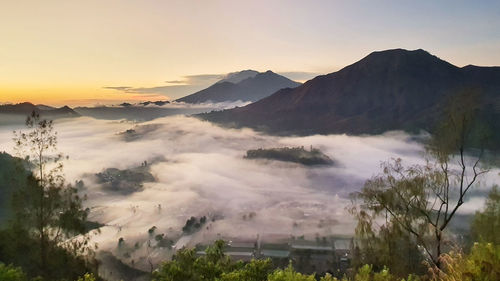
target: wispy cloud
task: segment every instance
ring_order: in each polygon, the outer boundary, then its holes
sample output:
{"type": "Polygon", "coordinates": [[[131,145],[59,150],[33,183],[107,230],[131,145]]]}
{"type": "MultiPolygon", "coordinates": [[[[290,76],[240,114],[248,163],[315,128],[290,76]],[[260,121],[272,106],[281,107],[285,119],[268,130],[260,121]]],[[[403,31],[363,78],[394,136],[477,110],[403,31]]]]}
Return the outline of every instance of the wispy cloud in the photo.
{"type": "Polygon", "coordinates": [[[127,86],[106,86],[102,88],[107,89],[122,91],[125,91],[132,88],[133,87],[127,86]]]}
{"type": "Polygon", "coordinates": [[[185,79],[191,83],[202,82],[210,81],[223,79],[226,75],[227,74],[201,74],[197,75],[190,75],[184,76],[185,79]]]}
{"type": "Polygon", "coordinates": [[[224,78],[226,74],[201,74],[197,75],[187,75],[182,77],[182,79],[164,81],[168,85],[163,85],[148,87],[113,86],[107,86],[102,88],[118,91],[129,94],[159,95],[167,97],[176,98],[191,94],[195,92],[203,89],[211,85],[224,78]]]}

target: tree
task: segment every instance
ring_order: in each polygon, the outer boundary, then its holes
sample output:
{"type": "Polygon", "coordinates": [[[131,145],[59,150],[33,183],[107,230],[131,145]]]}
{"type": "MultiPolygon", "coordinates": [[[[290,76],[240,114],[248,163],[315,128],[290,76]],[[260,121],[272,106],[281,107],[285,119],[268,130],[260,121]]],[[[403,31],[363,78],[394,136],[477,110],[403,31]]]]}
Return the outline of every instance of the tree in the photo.
{"type": "Polygon", "coordinates": [[[422,264],[423,256],[420,251],[414,238],[406,230],[396,223],[391,223],[388,219],[376,229],[377,225],[372,214],[361,209],[358,213],[354,213],[358,220],[358,224],[355,230],[356,237],[352,246],[352,256],[351,265],[355,268],[360,268],[367,264],[372,265],[375,270],[383,270],[386,266],[391,268],[392,272],[399,276],[404,276],[410,273],[424,273],[426,269],[422,264]]]}
{"type": "Polygon", "coordinates": [[[197,257],[196,253],[194,249],[182,249],[177,252],[171,261],[163,263],[158,270],[153,273],[153,280],[158,281],[184,281],[188,280],[195,281],[201,280],[242,281],[265,281],[272,268],[272,264],[270,260],[253,260],[247,263],[233,261],[224,254],[225,241],[219,240],[205,250],[205,255],[197,257]]]}
{"type": "Polygon", "coordinates": [[[63,166],[62,162],[63,156],[57,152],[57,134],[53,128],[53,121],[42,119],[37,113],[33,112],[26,121],[29,132],[14,132],[14,139],[17,155],[23,159],[32,172],[28,177],[25,186],[18,191],[14,193],[13,202],[15,216],[12,227],[23,231],[37,241],[39,252],[39,267],[43,277],[48,278],[55,272],[54,264],[57,260],[55,254],[60,253],[60,245],[64,245],[65,249],[75,255],[80,254],[88,250],[88,235],[84,235],[82,239],[68,240],[78,234],[85,234],[86,230],[85,224],[88,213],[82,209],[82,199],[77,195],[77,190],[70,185],[65,185],[65,180],[62,172],[63,166]]]}
{"type": "Polygon", "coordinates": [[[242,268],[237,269],[228,273],[222,273],[220,280],[223,281],[263,281],[267,280],[267,276],[271,273],[272,269],[272,263],[270,259],[261,260],[257,260],[253,259],[242,268]]]}
{"type": "MultiPolygon", "coordinates": [[[[372,178],[366,182],[361,192],[354,194],[355,203],[351,211],[363,219],[359,221],[358,227],[368,228],[362,225],[380,222],[387,229],[395,225],[408,234],[410,243],[415,243],[426,255],[431,263],[437,268],[441,268],[441,256],[447,228],[458,210],[464,203],[468,193],[478,181],[480,176],[489,170],[479,168],[482,157],[487,134],[482,125],[475,117],[478,112],[477,93],[469,91],[464,91],[453,100],[445,112],[445,116],[427,146],[428,157],[426,165],[403,166],[401,159],[395,159],[391,162],[383,162],[382,167],[382,173],[372,178]],[[356,205],[357,200],[363,201],[360,205],[356,205]]],[[[368,234],[375,235],[376,231],[368,234]]]]}
{"type": "Polygon", "coordinates": [[[472,238],[476,241],[488,242],[492,243],[496,245],[500,245],[500,191],[497,186],[494,186],[490,192],[486,201],[484,210],[476,212],[472,224],[471,228],[472,238]]]}
{"type": "Polygon", "coordinates": [[[316,280],[314,274],[310,275],[305,275],[295,271],[291,264],[288,267],[282,270],[278,269],[274,271],[270,274],[269,275],[267,280],[270,281],[314,281],[316,280]]]}

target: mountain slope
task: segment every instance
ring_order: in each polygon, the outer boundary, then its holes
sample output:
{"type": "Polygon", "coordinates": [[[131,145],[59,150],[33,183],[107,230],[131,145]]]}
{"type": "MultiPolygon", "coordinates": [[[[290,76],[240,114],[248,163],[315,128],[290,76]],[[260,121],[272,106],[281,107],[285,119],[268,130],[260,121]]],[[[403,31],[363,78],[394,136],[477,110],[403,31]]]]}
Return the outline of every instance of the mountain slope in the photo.
{"type": "Polygon", "coordinates": [[[200,118],[227,125],[239,127],[245,126],[259,129],[272,134],[296,134],[300,135],[337,133],[360,134],[375,134],[390,130],[406,130],[429,129],[442,112],[443,107],[453,95],[466,88],[471,87],[480,89],[482,94],[482,108],[489,108],[491,118],[499,121],[500,67],[482,67],[470,66],[459,68],[422,50],[410,51],[399,49],[371,53],[361,60],[336,72],[315,78],[294,89],[283,89],[268,97],[244,107],[198,115],[200,118]]]}
{"type": "Polygon", "coordinates": [[[239,73],[229,75],[228,78],[224,79],[205,89],[179,99],[175,101],[190,103],[216,102],[237,101],[256,101],[270,95],[280,89],[285,88],[291,88],[299,86],[301,84],[270,71],[262,73],[255,73],[255,71],[247,70],[239,73]],[[249,77],[242,80],[241,79],[245,77],[249,77]]]}
{"type": "Polygon", "coordinates": [[[26,179],[29,173],[22,164],[23,164],[21,160],[14,157],[4,152],[0,152],[0,227],[4,225],[12,215],[10,205],[13,193],[19,189],[22,186],[26,184],[26,179]]]}

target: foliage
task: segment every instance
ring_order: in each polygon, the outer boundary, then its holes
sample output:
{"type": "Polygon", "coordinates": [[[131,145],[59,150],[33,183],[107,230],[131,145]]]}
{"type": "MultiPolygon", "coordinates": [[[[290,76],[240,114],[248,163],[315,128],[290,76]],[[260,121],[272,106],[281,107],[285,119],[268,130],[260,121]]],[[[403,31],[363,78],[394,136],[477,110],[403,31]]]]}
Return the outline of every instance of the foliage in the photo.
{"type": "Polygon", "coordinates": [[[283,148],[278,148],[264,149],[260,148],[255,150],[248,150],[245,158],[250,159],[256,159],[258,158],[269,159],[299,163],[305,165],[332,165],[333,161],[329,157],[323,153],[318,149],[313,149],[312,146],[310,151],[305,150],[304,147],[285,147],[283,148]]]}
{"type": "MultiPolygon", "coordinates": [[[[368,242],[381,241],[390,249],[392,241],[407,241],[405,248],[417,254],[424,252],[428,260],[435,266],[440,268],[440,256],[444,251],[443,246],[449,239],[446,231],[457,211],[463,204],[468,193],[487,170],[481,169],[479,164],[482,157],[482,150],[476,148],[484,139],[475,118],[477,111],[474,93],[464,92],[457,99],[452,101],[442,122],[428,144],[427,148],[429,159],[425,165],[403,166],[400,158],[382,164],[382,173],[372,178],[366,182],[361,192],[354,194],[354,203],[350,211],[358,217],[357,233],[359,240],[368,242]],[[377,229],[374,225],[382,225],[377,229]],[[452,165],[456,161],[459,165],[452,165]],[[361,201],[359,206],[357,200],[361,201]]],[[[371,247],[365,243],[359,250],[369,252],[364,256],[370,256],[381,247],[371,247]]],[[[389,250],[389,256],[386,260],[393,258],[389,250]]],[[[387,263],[377,263],[379,267],[387,263]]]]}
{"type": "Polygon", "coordinates": [[[1,263],[0,264],[0,280],[5,281],[20,281],[27,280],[27,278],[25,274],[22,270],[21,268],[17,268],[10,265],[6,266],[5,264],[1,263]]]}
{"type": "Polygon", "coordinates": [[[171,261],[163,263],[157,271],[153,273],[153,280],[163,281],[200,280],[214,280],[222,275],[223,272],[227,272],[235,266],[228,257],[224,254],[223,249],[225,244],[224,241],[218,240],[211,246],[207,247],[205,256],[197,257],[194,249],[183,249],[178,251],[171,261]]]}
{"type": "Polygon", "coordinates": [[[86,273],[81,277],[79,277],[77,281],[96,281],[96,280],[93,274],[91,273],[86,273]]]}
{"type": "Polygon", "coordinates": [[[87,261],[77,255],[84,254],[91,254],[86,226],[87,212],[82,209],[82,200],[77,193],[76,189],[69,185],[65,185],[65,180],[62,173],[62,155],[57,152],[57,136],[53,129],[52,121],[40,119],[39,115],[34,112],[27,119],[28,132],[14,132],[14,139],[18,156],[25,160],[18,166],[30,168],[31,172],[17,174],[21,179],[22,184],[12,195],[12,206],[13,218],[8,228],[0,231],[0,259],[5,262],[11,262],[22,267],[30,276],[41,276],[48,280],[73,279],[89,270],[87,261]],[[81,235],[79,239],[71,239],[76,235],[81,235]]]}
{"type": "Polygon", "coordinates": [[[474,241],[479,241],[490,242],[496,245],[500,245],[500,191],[497,186],[494,186],[490,192],[486,201],[484,210],[476,212],[472,223],[471,230],[474,241]]]}
{"type": "Polygon", "coordinates": [[[154,177],[149,171],[149,166],[141,166],[134,168],[121,170],[114,168],[109,168],[101,172],[96,174],[97,182],[102,184],[104,189],[110,191],[114,191],[119,192],[126,195],[135,192],[142,190],[144,182],[151,182],[156,181],[154,177]]]}
{"type": "Polygon", "coordinates": [[[468,256],[458,252],[453,252],[440,256],[442,269],[438,269],[435,265],[431,264],[427,276],[418,276],[413,274],[405,275],[405,278],[399,277],[391,272],[387,266],[377,271],[372,265],[365,264],[361,266],[354,272],[339,279],[327,273],[325,276],[319,277],[314,274],[308,275],[297,272],[290,263],[285,269],[274,269],[270,260],[253,260],[247,263],[231,261],[223,252],[224,241],[217,241],[214,245],[207,248],[205,256],[197,257],[194,249],[181,249],[172,261],[166,262],[153,274],[153,280],[160,281],[202,280],[225,281],[353,281],[418,281],[423,280],[438,281],[487,281],[500,280],[500,245],[494,245],[490,243],[476,243],[468,256]]]}
{"type": "Polygon", "coordinates": [[[153,273],[153,280],[162,281],[209,280],[213,280],[230,281],[234,280],[251,281],[263,281],[267,279],[267,275],[272,270],[272,265],[270,260],[253,260],[249,263],[237,262],[232,261],[229,257],[224,254],[224,250],[225,242],[221,240],[217,240],[212,246],[207,247],[203,256],[197,257],[196,253],[194,249],[182,249],[178,251],[171,261],[163,263],[158,270],[153,273]]]}
{"type": "MultiPolygon", "coordinates": [[[[362,265],[358,270],[353,277],[345,277],[338,279],[327,273],[325,276],[319,278],[319,281],[405,281],[405,279],[400,279],[396,277],[390,273],[388,268],[384,268],[378,272],[374,271],[372,265],[362,265]]],[[[278,269],[271,273],[268,277],[267,281],[311,281],[316,280],[315,275],[304,275],[295,271],[290,264],[285,270],[278,269]]],[[[409,275],[407,281],[419,281],[420,279],[413,275],[409,275]]]]}
{"type": "Polygon", "coordinates": [[[291,264],[286,268],[284,269],[278,269],[273,272],[269,275],[267,280],[270,281],[314,281],[316,280],[314,274],[310,275],[306,275],[299,273],[295,271],[291,264]]]}
{"type": "Polygon", "coordinates": [[[443,267],[442,271],[438,270],[431,271],[433,281],[487,281],[500,280],[500,245],[495,245],[491,243],[475,243],[469,255],[465,255],[459,252],[453,252],[442,256],[442,261],[443,267]]]}
{"type": "Polygon", "coordinates": [[[235,270],[228,273],[222,273],[220,280],[223,281],[262,281],[267,280],[268,275],[272,269],[272,265],[271,260],[267,259],[265,260],[253,260],[246,264],[241,268],[235,270]]]}
{"type": "Polygon", "coordinates": [[[20,187],[26,185],[26,179],[29,173],[25,167],[27,163],[15,158],[8,154],[3,152],[4,153],[0,153],[0,226],[5,226],[10,219],[12,219],[12,206],[11,202],[12,196],[15,191],[20,189],[20,187]]]}
{"type": "Polygon", "coordinates": [[[352,260],[351,265],[355,268],[359,268],[366,264],[372,264],[375,270],[384,270],[386,266],[399,276],[404,276],[410,273],[421,273],[425,272],[425,267],[421,264],[423,257],[419,249],[415,240],[402,228],[397,224],[388,222],[380,227],[378,233],[374,228],[372,218],[365,212],[358,213],[358,224],[355,230],[357,238],[352,254],[352,260]]]}
{"type": "Polygon", "coordinates": [[[192,217],[188,219],[182,229],[183,232],[187,234],[191,234],[199,230],[207,221],[206,215],[199,218],[199,219],[195,217],[192,217]]]}

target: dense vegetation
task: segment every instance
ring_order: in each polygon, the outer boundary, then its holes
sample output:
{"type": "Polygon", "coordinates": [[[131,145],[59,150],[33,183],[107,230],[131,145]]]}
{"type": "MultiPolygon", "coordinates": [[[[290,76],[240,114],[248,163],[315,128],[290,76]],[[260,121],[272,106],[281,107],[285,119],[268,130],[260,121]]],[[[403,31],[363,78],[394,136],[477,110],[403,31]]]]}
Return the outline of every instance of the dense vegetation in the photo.
{"type": "Polygon", "coordinates": [[[144,182],[153,182],[155,179],[149,171],[149,166],[147,166],[147,161],[138,167],[131,169],[126,169],[122,170],[114,168],[110,168],[106,169],[102,172],[96,174],[97,182],[102,184],[104,189],[108,191],[112,191],[117,192],[124,194],[129,194],[141,190],[144,182]]]}
{"type": "MultiPolygon", "coordinates": [[[[15,169],[10,170],[12,178],[6,184],[13,184],[10,191],[11,203],[8,223],[4,225],[0,231],[0,263],[20,265],[28,278],[38,277],[38,280],[73,280],[85,273],[94,269],[94,262],[92,258],[92,250],[88,242],[87,226],[86,222],[87,212],[82,209],[82,201],[74,187],[66,184],[62,172],[62,162],[63,156],[56,151],[57,138],[53,128],[52,121],[41,119],[37,113],[33,112],[26,122],[28,132],[15,132],[14,140],[19,158],[9,158],[15,169]],[[70,239],[77,235],[81,235],[79,239],[70,239]]],[[[8,267],[2,267],[6,274],[13,275],[18,270],[8,267]]]]}
{"type": "Polygon", "coordinates": [[[28,173],[22,163],[17,159],[6,153],[0,153],[0,222],[0,226],[7,223],[8,219],[12,217],[11,199],[14,192],[19,189],[26,184],[26,180],[28,173]]]}
{"type": "Polygon", "coordinates": [[[278,148],[264,149],[260,148],[255,150],[248,150],[245,158],[250,159],[258,159],[258,158],[275,160],[291,162],[299,163],[305,165],[330,165],[334,162],[326,155],[319,150],[311,147],[311,150],[307,151],[304,147],[285,147],[283,148],[278,148]]]}
{"type": "Polygon", "coordinates": [[[246,263],[233,261],[225,255],[223,250],[225,243],[219,240],[205,250],[206,255],[197,256],[194,249],[183,249],[177,252],[172,261],[166,262],[153,274],[153,281],[183,281],[188,280],[195,281],[199,280],[216,281],[313,281],[317,280],[324,281],[405,281],[430,280],[434,281],[443,280],[455,281],[462,280],[500,280],[500,246],[489,243],[476,243],[468,256],[461,253],[453,252],[442,256],[443,268],[440,272],[436,272],[429,266],[429,273],[419,276],[412,273],[402,278],[392,272],[387,266],[377,270],[371,265],[363,265],[345,275],[339,279],[327,273],[323,276],[318,276],[314,274],[308,275],[297,272],[291,264],[283,269],[274,269],[272,262],[268,259],[264,260],[253,260],[246,263]]]}
{"type": "Polygon", "coordinates": [[[182,229],[183,233],[187,234],[191,234],[199,230],[204,226],[207,221],[206,215],[199,218],[199,219],[195,217],[192,217],[186,221],[186,223],[183,227],[182,229]]]}

